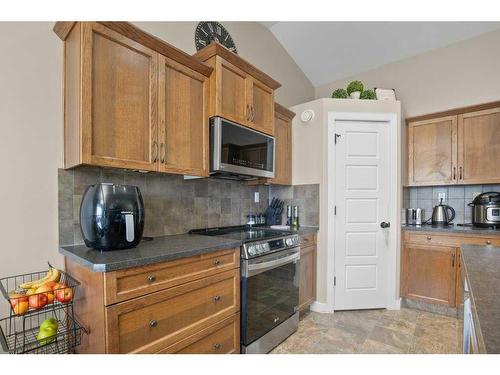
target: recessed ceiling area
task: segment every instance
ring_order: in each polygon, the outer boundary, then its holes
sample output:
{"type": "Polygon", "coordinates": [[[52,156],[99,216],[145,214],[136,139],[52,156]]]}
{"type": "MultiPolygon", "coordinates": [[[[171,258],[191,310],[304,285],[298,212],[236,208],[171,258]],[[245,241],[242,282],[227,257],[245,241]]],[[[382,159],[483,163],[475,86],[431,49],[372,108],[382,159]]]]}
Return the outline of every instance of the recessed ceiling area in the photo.
{"type": "Polygon", "coordinates": [[[269,28],[299,66],[314,86],[318,86],[324,84],[375,68],[385,64],[403,59],[434,49],[442,47],[492,31],[500,28],[500,22],[261,22],[265,27],[269,28]]]}

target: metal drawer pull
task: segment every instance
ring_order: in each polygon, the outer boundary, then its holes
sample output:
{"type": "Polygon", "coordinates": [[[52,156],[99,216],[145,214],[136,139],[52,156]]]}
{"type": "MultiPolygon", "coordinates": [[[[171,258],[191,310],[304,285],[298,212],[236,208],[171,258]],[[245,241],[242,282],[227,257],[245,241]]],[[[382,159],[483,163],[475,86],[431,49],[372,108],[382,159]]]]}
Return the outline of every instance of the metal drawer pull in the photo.
{"type": "Polygon", "coordinates": [[[222,262],[218,259],[216,259],[213,261],[213,265],[216,266],[220,265],[221,263],[222,262]]]}
{"type": "Polygon", "coordinates": [[[275,322],[273,323],[277,323],[280,319],[279,317],[275,317],[273,321],[275,322]]]}
{"type": "Polygon", "coordinates": [[[220,350],[222,347],[223,346],[219,343],[215,343],[213,346],[214,349],[216,350],[220,350]]]}
{"type": "Polygon", "coordinates": [[[156,320],[150,320],[149,325],[151,328],[155,328],[158,324],[156,320]]]}
{"type": "Polygon", "coordinates": [[[486,245],[491,245],[491,241],[490,240],[486,240],[486,245]]]}
{"type": "Polygon", "coordinates": [[[221,300],[221,296],[218,295],[213,298],[214,302],[217,302],[221,300]]]}
{"type": "Polygon", "coordinates": [[[427,236],[427,240],[431,241],[430,240],[433,238],[431,236],[427,236]]]}
{"type": "Polygon", "coordinates": [[[156,276],[154,275],[149,275],[148,277],[148,281],[151,283],[155,282],[156,280],[156,276]]]}

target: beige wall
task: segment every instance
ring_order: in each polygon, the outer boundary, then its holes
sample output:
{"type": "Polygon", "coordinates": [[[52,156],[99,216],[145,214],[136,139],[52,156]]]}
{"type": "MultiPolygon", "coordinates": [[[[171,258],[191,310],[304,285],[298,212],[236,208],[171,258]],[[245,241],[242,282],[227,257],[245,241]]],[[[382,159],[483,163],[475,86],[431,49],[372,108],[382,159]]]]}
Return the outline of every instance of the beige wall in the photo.
{"type": "Polygon", "coordinates": [[[367,87],[376,87],[395,88],[398,99],[402,102],[403,112],[407,117],[492,101],[500,100],[500,30],[442,48],[422,54],[417,56],[387,65],[338,81],[317,87],[315,91],[316,98],[329,97],[334,88],[345,87],[350,80],[357,79],[363,81],[367,87]]]}
{"type": "MultiPolygon", "coordinates": [[[[58,253],[58,225],[57,208],[58,204],[57,169],[62,167],[63,101],[62,91],[63,57],[63,43],[52,31],[53,23],[10,23],[0,22],[0,47],[2,54],[0,61],[0,167],[2,174],[0,185],[2,214],[0,218],[0,231],[2,242],[0,249],[0,277],[37,270],[45,267],[47,260],[62,267],[62,258],[58,253]]],[[[227,27],[234,37],[242,57],[246,58],[284,84],[276,96],[283,105],[291,105],[312,99],[315,91],[303,74],[270,32],[258,23],[227,23],[227,27]]],[[[194,22],[182,23],[139,23],[140,26],[190,53],[194,52],[194,22]]]]}
{"type": "MultiPolygon", "coordinates": [[[[288,54],[281,44],[267,28],[257,22],[222,22],[232,36],[238,50],[239,55],[281,83],[282,87],[276,92],[276,101],[286,106],[294,105],[314,99],[314,88],[304,74],[288,54]]],[[[195,54],[194,34],[197,22],[134,22],[137,26],[163,39],[190,54],[195,54]]]]}

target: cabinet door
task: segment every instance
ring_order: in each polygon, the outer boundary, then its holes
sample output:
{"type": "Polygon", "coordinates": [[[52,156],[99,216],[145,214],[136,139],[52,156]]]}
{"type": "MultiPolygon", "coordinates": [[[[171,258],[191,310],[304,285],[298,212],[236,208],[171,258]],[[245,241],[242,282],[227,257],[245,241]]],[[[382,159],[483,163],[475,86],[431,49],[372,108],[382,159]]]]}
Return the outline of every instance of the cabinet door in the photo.
{"type": "Polygon", "coordinates": [[[158,53],[96,23],[84,23],[83,28],[82,69],[82,162],[86,164],[146,170],[157,170],[157,68],[158,53]]]}
{"type": "Polygon", "coordinates": [[[281,118],[276,116],[275,121],[275,178],[269,180],[271,184],[291,185],[292,173],[291,135],[291,123],[281,118]]]}
{"type": "Polygon", "coordinates": [[[402,276],[403,290],[403,294],[405,297],[418,299],[430,303],[447,305],[453,307],[455,306],[456,280],[456,248],[451,247],[429,246],[406,244],[404,250],[405,252],[402,276]]]}
{"type": "Polygon", "coordinates": [[[494,183],[500,183],[500,108],[486,110],[464,114],[458,116],[458,150],[459,182],[465,184],[494,183]]]}
{"type": "Polygon", "coordinates": [[[303,311],[315,300],[316,296],[316,245],[301,248],[300,255],[300,275],[299,298],[299,310],[303,311]]]}
{"type": "Polygon", "coordinates": [[[253,78],[249,77],[247,87],[248,87],[247,98],[250,108],[249,124],[252,128],[270,135],[274,135],[274,95],[273,90],[253,78]]]}
{"type": "Polygon", "coordinates": [[[409,186],[426,185],[435,185],[452,184],[457,182],[457,165],[456,161],[457,153],[457,116],[446,117],[423,121],[416,122],[408,124],[408,164],[409,182],[409,186]]]}
{"type": "Polygon", "coordinates": [[[160,171],[174,173],[202,176],[208,176],[208,117],[207,113],[208,103],[208,78],[163,56],[159,56],[159,93],[158,97],[159,117],[159,147],[160,171]]]}
{"type": "Polygon", "coordinates": [[[240,69],[219,57],[215,57],[215,68],[216,72],[213,76],[216,81],[214,87],[215,91],[210,94],[215,97],[215,113],[212,115],[218,115],[241,124],[247,124],[249,116],[249,107],[246,96],[247,88],[247,74],[240,69]]]}

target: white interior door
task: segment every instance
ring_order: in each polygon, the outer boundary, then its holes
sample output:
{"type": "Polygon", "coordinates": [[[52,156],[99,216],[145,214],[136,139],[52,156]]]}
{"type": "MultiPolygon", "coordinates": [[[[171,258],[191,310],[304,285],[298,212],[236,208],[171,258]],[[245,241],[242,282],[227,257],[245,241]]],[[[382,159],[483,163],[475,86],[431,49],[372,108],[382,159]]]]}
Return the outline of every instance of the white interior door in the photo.
{"type": "Polygon", "coordinates": [[[351,121],[336,120],[335,127],[337,142],[335,148],[335,198],[336,212],[334,226],[335,248],[335,285],[334,310],[381,308],[387,307],[388,285],[387,278],[389,255],[389,228],[382,228],[381,223],[390,221],[390,194],[390,143],[389,122],[351,121]]]}

